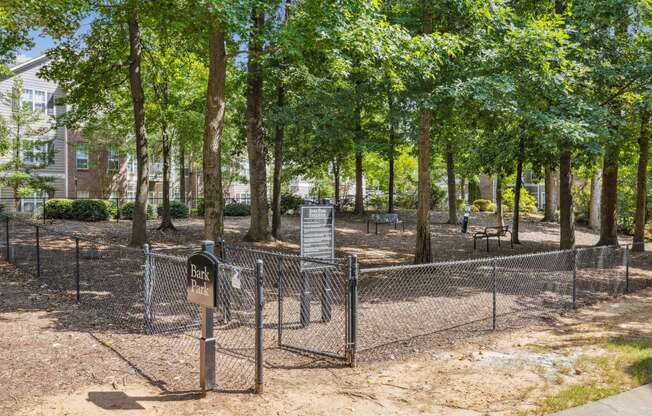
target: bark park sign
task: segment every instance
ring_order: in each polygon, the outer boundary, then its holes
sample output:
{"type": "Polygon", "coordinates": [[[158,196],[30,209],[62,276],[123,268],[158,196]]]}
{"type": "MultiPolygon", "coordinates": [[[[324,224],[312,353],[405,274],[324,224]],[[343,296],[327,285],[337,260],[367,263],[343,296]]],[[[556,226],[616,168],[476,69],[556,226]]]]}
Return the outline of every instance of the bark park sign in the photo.
{"type": "Polygon", "coordinates": [[[215,308],[217,304],[217,300],[216,285],[218,269],[218,261],[216,257],[208,252],[201,252],[191,256],[187,262],[187,297],[189,302],[209,308],[215,308]]]}

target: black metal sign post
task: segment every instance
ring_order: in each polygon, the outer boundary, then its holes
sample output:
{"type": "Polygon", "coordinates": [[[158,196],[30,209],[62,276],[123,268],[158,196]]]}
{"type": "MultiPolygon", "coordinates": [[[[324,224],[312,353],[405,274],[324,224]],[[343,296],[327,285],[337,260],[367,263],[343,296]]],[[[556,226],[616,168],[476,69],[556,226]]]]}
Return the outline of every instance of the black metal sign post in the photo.
{"type": "Polygon", "coordinates": [[[200,305],[201,334],[200,341],[200,387],[205,391],[215,387],[215,347],[213,310],[216,306],[217,293],[218,261],[214,254],[214,241],[202,241],[202,252],[195,254],[188,259],[187,266],[187,295],[189,302],[200,305]]]}
{"type": "MultiPolygon", "coordinates": [[[[301,206],[300,248],[302,257],[333,259],[335,255],[335,228],[334,207],[329,205],[319,205],[317,206],[301,206]]],[[[309,275],[311,271],[325,269],[325,265],[307,261],[301,261],[301,272],[302,280],[300,298],[300,323],[304,327],[310,324],[310,314],[312,291],[309,275]]],[[[332,300],[330,276],[326,270],[322,274],[321,296],[322,312],[322,321],[329,321],[331,317],[331,304],[332,300]]]]}

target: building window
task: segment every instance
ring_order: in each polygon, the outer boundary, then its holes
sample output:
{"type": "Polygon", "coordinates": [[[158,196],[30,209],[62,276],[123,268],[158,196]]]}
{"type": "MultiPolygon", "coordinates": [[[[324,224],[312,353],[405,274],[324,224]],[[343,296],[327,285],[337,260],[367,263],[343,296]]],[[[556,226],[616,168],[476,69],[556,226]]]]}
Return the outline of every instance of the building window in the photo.
{"type": "Polygon", "coordinates": [[[33,138],[29,139],[31,143],[26,151],[23,152],[23,162],[30,164],[46,164],[48,160],[48,143],[47,139],[43,138],[33,138]]]}
{"type": "Polygon", "coordinates": [[[89,154],[87,146],[77,146],[76,151],[76,166],[78,170],[87,170],[89,167],[89,154]]]}
{"type": "Polygon", "coordinates": [[[90,194],[89,191],[77,191],[76,194],[76,198],[79,199],[88,199],[90,198],[90,194]]]}
{"type": "Polygon", "coordinates": [[[132,202],[135,201],[136,197],[136,192],[134,191],[128,191],[127,194],[127,200],[132,202]]]}
{"type": "Polygon", "coordinates": [[[20,202],[20,206],[21,212],[28,213],[35,213],[41,211],[47,195],[43,193],[33,193],[35,194],[28,195],[21,198],[20,202]]]}
{"type": "Polygon", "coordinates": [[[108,153],[108,170],[112,172],[117,172],[119,169],[119,157],[117,149],[111,148],[108,153]]]}
{"type": "Polygon", "coordinates": [[[40,90],[24,89],[21,99],[21,105],[25,108],[37,112],[45,113],[47,110],[47,92],[40,90]]]}
{"type": "Polygon", "coordinates": [[[135,174],[137,171],[137,164],[135,160],[130,156],[128,158],[127,167],[128,173],[133,174],[135,174]]]}

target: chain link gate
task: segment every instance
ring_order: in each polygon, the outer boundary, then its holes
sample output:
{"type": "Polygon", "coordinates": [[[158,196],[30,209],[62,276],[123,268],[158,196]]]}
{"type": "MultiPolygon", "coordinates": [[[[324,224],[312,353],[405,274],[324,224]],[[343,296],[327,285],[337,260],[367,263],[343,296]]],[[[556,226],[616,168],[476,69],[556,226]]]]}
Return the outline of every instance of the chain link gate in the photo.
{"type": "MultiPolygon", "coordinates": [[[[282,253],[231,246],[221,241],[219,245],[222,258],[227,262],[242,267],[249,267],[259,259],[264,261],[266,277],[264,287],[266,300],[265,343],[266,348],[275,348],[291,352],[321,356],[353,364],[355,355],[354,322],[354,300],[352,289],[357,281],[357,260],[345,259],[324,259],[304,257],[282,253]]],[[[269,365],[276,365],[274,355],[267,354],[269,365]]],[[[284,361],[277,365],[287,365],[284,361]]],[[[289,359],[285,355],[281,360],[289,359]]]]}
{"type": "MultiPolygon", "coordinates": [[[[216,284],[218,292],[218,306],[214,310],[214,322],[213,329],[215,341],[216,369],[216,385],[218,390],[235,391],[250,391],[257,385],[257,358],[257,343],[256,338],[260,330],[256,322],[268,318],[264,305],[257,302],[258,286],[262,286],[262,281],[258,283],[256,268],[236,266],[221,262],[218,265],[218,280],[216,284]],[[262,313],[258,320],[257,312],[262,313]]],[[[187,259],[158,253],[145,246],[146,258],[144,276],[144,315],[145,327],[153,345],[160,351],[182,350],[190,365],[174,368],[177,375],[196,385],[197,364],[199,359],[200,315],[200,307],[187,301],[186,284],[187,259]]]]}

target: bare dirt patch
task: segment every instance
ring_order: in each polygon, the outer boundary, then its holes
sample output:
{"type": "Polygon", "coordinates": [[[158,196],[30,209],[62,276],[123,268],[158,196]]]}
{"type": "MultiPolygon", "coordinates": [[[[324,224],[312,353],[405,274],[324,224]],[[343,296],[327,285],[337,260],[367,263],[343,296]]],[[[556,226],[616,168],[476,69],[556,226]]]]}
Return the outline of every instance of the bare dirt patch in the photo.
{"type": "MultiPolygon", "coordinates": [[[[431,216],[431,228],[433,243],[433,261],[458,260],[491,256],[499,256],[557,250],[559,241],[559,224],[540,222],[541,216],[531,215],[522,217],[520,236],[521,243],[512,249],[505,240],[499,248],[495,239],[490,240],[490,253],[486,253],[486,246],[480,242],[477,251],[473,249],[472,233],[497,224],[495,215],[487,213],[476,213],[472,215],[468,232],[463,234],[460,226],[445,224],[446,217],[444,213],[433,212],[431,216]]],[[[405,232],[386,225],[379,225],[378,236],[374,232],[373,223],[367,234],[366,216],[357,216],[345,213],[339,214],[336,219],[336,252],[338,256],[357,255],[363,267],[410,263],[414,255],[415,229],[414,211],[404,211],[399,213],[406,223],[405,232]]],[[[149,239],[157,250],[177,254],[184,254],[197,249],[203,237],[203,219],[194,218],[175,221],[177,231],[157,231],[158,221],[148,221],[149,239]]],[[[229,243],[299,253],[299,216],[283,216],[283,236],[281,240],[267,243],[249,243],[242,241],[249,225],[249,217],[225,217],[225,240],[229,243]]],[[[131,221],[87,223],[71,221],[49,222],[50,226],[59,231],[80,233],[83,237],[107,240],[121,244],[128,244],[131,227],[131,221]]],[[[589,246],[598,242],[598,235],[588,228],[578,227],[576,231],[577,246],[589,246]]],[[[631,238],[623,236],[622,243],[630,242],[631,238]]],[[[511,218],[505,217],[505,224],[511,224],[511,218]]]]}

